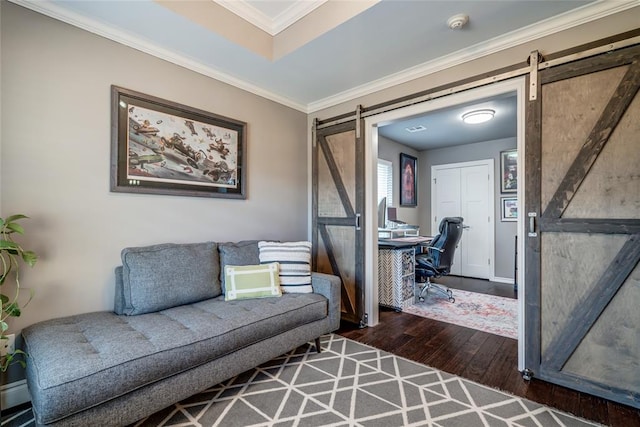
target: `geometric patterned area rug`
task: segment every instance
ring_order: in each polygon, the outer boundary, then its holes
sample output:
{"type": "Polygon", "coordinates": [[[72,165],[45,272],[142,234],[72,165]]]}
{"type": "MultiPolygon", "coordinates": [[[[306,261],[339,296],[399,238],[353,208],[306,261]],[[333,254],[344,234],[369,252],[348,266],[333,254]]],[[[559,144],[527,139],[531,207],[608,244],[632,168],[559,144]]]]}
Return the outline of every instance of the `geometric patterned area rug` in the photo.
{"type": "MultiPolygon", "coordinates": [[[[513,396],[339,336],[331,334],[321,337],[323,352],[318,355],[311,343],[185,400],[138,422],[135,426],[329,426],[423,426],[446,427],[504,426],[560,426],[573,427],[598,425],[528,400],[513,396]]],[[[33,425],[33,417],[25,422],[25,414],[16,414],[12,419],[3,419],[2,426],[33,425]]]]}
{"type": "Polygon", "coordinates": [[[404,312],[436,320],[486,332],[510,338],[517,339],[518,332],[517,311],[517,300],[515,299],[452,289],[455,302],[451,303],[448,299],[438,294],[426,294],[424,302],[418,302],[402,310],[404,312]]]}

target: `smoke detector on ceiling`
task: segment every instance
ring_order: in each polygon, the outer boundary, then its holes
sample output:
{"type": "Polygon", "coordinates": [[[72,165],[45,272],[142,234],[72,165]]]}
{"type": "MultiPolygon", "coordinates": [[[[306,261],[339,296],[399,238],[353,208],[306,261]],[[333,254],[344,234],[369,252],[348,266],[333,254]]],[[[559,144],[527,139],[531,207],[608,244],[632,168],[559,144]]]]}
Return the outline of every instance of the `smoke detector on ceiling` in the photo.
{"type": "Polygon", "coordinates": [[[460,29],[465,26],[468,22],[469,20],[469,16],[465,14],[458,14],[453,16],[448,19],[447,24],[448,25],[450,29],[455,30],[460,29]]]}

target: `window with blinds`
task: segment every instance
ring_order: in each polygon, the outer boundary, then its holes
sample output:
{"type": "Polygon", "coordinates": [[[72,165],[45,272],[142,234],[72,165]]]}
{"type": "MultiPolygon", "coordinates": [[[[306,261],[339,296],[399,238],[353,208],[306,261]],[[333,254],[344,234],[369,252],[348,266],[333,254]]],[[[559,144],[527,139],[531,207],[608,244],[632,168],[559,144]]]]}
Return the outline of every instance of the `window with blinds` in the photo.
{"type": "Polygon", "coordinates": [[[377,164],[377,175],[378,197],[377,199],[378,203],[385,197],[387,198],[387,206],[393,206],[393,167],[392,162],[382,159],[378,159],[377,164]]]}

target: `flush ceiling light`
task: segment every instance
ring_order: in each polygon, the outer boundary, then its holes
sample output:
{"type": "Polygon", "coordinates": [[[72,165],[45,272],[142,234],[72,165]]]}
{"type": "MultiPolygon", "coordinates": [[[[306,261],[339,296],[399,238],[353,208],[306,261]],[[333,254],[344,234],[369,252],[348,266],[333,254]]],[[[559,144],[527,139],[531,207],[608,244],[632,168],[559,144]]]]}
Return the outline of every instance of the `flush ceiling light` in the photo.
{"type": "Polygon", "coordinates": [[[476,110],[468,112],[462,115],[462,119],[465,123],[470,124],[476,124],[485,122],[490,120],[495,116],[495,111],[491,109],[479,109],[481,110],[476,110]]]}

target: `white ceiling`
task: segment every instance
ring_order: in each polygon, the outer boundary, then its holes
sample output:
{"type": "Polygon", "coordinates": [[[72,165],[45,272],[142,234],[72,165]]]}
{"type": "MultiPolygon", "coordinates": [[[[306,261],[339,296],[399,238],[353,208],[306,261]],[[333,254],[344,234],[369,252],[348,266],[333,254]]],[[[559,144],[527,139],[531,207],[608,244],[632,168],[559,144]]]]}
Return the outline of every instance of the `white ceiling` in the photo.
{"type": "Polygon", "coordinates": [[[378,128],[379,135],[413,148],[419,151],[480,142],[517,137],[517,117],[516,94],[513,92],[488,98],[465,103],[433,111],[426,114],[401,120],[378,128]],[[477,109],[492,109],[495,113],[494,118],[488,122],[477,124],[465,124],[462,120],[462,114],[477,109]],[[406,129],[409,129],[422,126],[425,130],[417,132],[411,132],[406,129]]]}
{"type": "Polygon", "coordinates": [[[638,0],[498,0],[453,1],[449,0],[367,0],[349,1],[233,0],[172,0],[9,0],[15,3],[241,88],[301,111],[309,113],[467,61],[610,14],[638,6],[638,0]],[[220,11],[241,16],[244,24],[251,23],[248,42],[229,35],[229,20],[220,11]],[[251,44],[259,39],[272,42],[275,50],[285,41],[289,44],[276,55],[260,54],[251,44]],[[446,25],[449,17],[462,13],[470,15],[469,23],[461,29],[453,30],[446,25]],[[189,6],[218,12],[190,16],[178,9],[189,6]],[[302,30],[308,33],[301,39],[302,30]]]}

